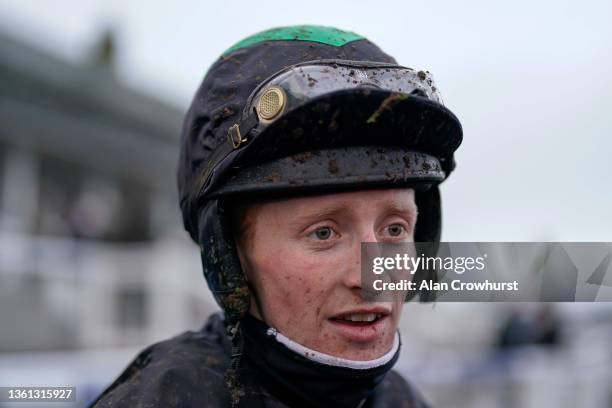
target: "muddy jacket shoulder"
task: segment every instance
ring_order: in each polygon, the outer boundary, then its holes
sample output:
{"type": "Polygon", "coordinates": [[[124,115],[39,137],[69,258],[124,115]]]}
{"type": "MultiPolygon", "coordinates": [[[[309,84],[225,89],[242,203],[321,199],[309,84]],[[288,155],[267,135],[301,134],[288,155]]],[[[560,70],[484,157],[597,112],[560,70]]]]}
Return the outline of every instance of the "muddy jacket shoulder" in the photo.
{"type": "Polygon", "coordinates": [[[204,400],[209,407],[226,407],[230,405],[224,375],[229,363],[229,352],[224,334],[224,325],[220,315],[214,314],[208,321],[205,327],[200,332],[187,332],[165,341],[153,345],[142,351],[114,383],[110,385],[92,406],[97,408],[108,407],[201,407],[204,400]]]}

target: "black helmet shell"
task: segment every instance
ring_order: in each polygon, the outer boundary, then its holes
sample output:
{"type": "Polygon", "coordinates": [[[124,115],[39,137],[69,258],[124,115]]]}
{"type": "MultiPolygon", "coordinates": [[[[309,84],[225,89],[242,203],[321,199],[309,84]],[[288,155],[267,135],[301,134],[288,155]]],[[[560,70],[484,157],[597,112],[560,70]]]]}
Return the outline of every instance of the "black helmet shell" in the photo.
{"type": "Polygon", "coordinates": [[[260,84],[275,73],[292,65],[315,60],[335,60],[395,63],[394,59],[368,40],[356,34],[327,27],[299,26],[274,29],[249,37],[227,51],[211,66],[193,100],[184,122],[178,174],[179,198],[185,226],[194,240],[200,244],[205,277],[217,301],[231,319],[239,319],[249,308],[249,290],[240,266],[223,203],[245,194],[336,191],[347,189],[410,185],[420,188],[416,196],[419,216],[415,238],[419,241],[439,241],[441,225],[439,192],[437,186],[454,168],[453,153],[462,141],[462,130],[458,119],[442,105],[419,95],[404,95],[384,90],[358,89],[326,95],[283,115],[237,153],[215,181],[213,191],[203,200],[194,202],[193,197],[203,170],[215,149],[227,142],[228,129],[240,121],[248,98],[260,84]]]}

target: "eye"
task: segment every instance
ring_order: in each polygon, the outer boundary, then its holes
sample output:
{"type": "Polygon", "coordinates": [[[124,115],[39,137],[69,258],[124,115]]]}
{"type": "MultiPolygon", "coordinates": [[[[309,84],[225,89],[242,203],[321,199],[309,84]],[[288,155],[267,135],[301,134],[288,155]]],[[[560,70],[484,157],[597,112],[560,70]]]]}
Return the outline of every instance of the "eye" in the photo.
{"type": "Polygon", "coordinates": [[[327,240],[332,236],[333,230],[329,227],[321,227],[316,229],[313,233],[317,240],[327,240]]]}
{"type": "Polygon", "coordinates": [[[406,232],[406,231],[405,227],[401,224],[397,223],[396,224],[392,224],[387,227],[388,232],[390,236],[397,237],[406,232]]]}

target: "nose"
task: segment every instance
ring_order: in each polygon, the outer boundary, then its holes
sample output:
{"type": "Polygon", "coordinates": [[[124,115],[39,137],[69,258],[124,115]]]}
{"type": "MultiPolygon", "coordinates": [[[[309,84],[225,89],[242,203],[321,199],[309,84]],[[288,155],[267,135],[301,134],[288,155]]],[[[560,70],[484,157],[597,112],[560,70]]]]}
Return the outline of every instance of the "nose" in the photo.
{"type": "Polygon", "coordinates": [[[344,272],[342,275],[342,279],[344,286],[352,290],[357,290],[361,289],[361,242],[353,241],[348,256],[344,265],[344,272]]]}
{"type": "Polygon", "coordinates": [[[362,243],[377,243],[377,238],[373,228],[367,228],[355,236],[360,238],[358,239],[352,240],[348,258],[347,259],[342,279],[344,286],[353,291],[361,297],[364,287],[368,287],[367,282],[364,286],[364,276],[362,276],[362,243]]]}
{"type": "Polygon", "coordinates": [[[377,238],[375,232],[373,228],[366,228],[361,232],[360,237],[361,242],[377,242],[377,238]]]}

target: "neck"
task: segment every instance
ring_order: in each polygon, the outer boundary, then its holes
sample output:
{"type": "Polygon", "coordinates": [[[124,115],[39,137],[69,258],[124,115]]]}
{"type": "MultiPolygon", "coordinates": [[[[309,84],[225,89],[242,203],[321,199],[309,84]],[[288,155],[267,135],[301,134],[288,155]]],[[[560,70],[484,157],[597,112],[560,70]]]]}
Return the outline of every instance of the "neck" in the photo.
{"type": "Polygon", "coordinates": [[[340,358],[310,349],[290,339],[251,315],[243,320],[242,326],[244,341],[244,356],[255,369],[265,389],[288,405],[295,406],[323,406],[356,407],[372,396],[376,388],[397,360],[399,355],[400,341],[398,333],[390,350],[384,355],[373,360],[362,361],[340,358]]]}

